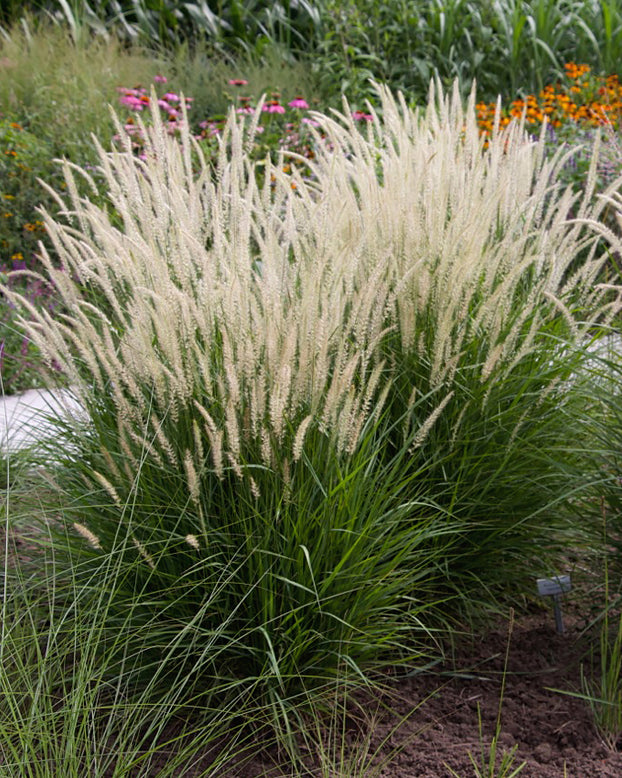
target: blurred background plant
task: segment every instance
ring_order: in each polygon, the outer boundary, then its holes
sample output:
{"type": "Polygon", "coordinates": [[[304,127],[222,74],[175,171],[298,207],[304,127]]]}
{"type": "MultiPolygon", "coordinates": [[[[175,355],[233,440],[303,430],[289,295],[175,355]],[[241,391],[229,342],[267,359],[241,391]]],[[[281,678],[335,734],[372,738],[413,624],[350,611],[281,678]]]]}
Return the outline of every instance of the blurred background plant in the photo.
{"type": "MultiPolygon", "coordinates": [[[[564,168],[563,179],[579,191],[586,177],[591,163],[591,150],[596,135],[599,131],[603,142],[599,155],[597,171],[597,190],[603,190],[619,175],[621,158],[618,135],[622,118],[622,88],[617,75],[597,76],[588,65],[571,62],[564,65],[564,77],[555,84],[547,84],[536,94],[530,94],[499,107],[499,127],[507,126],[512,119],[517,119],[525,115],[526,126],[535,138],[539,136],[546,122],[546,141],[547,153],[554,153],[562,144],[570,150],[577,149],[564,168]]],[[[478,107],[478,123],[483,134],[488,135],[492,132],[499,106],[496,102],[479,102],[478,107]]]]}
{"type": "Polygon", "coordinates": [[[563,64],[571,60],[589,63],[597,73],[618,74],[622,41],[622,10],[617,0],[426,0],[414,6],[401,0],[285,0],[273,3],[262,0],[200,0],[192,3],[179,0],[105,0],[94,5],[83,0],[33,0],[27,3],[4,1],[1,16],[6,33],[26,13],[36,14],[35,20],[50,19],[68,30],[76,44],[87,44],[94,35],[109,39],[118,38],[162,51],[171,51],[183,44],[193,47],[207,45],[211,51],[232,62],[245,55],[258,60],[276,54],[290,65],[299,60],[312,68],[321,86],[331,94],[347,93],[353,101],[374,95],[367,82],[370,77],[408,92],[417,101],[425,98],[431,77],[438,76],[446,86],[458,77],[466,91],[476,78],[483,99],[495,99],[498,94],[534,93],[563,75],[563,64]]]}
{"type": "MultiPolygon", "coordinates": [[[[36,179],[40,176],[61,191],[64,186],[62,172],[54,162],[50,145],[15,121],[0,118],[0,273],[11,288],[23,291],[33,305],[54,310],[54,297],[51,287],[42,279],[29,276],[26,271],[39,271],[37,256],[39,242],[46,239],[45,228],[38,207],[45,204],[53,213],[58,209],[51,195],[45,193],[36,179]]],[[[41,384],[42,378],[38,370],[39,363],[38,352],[32,343],[14,324],[15,310],[5,301],[1,308],[0,363],[5,391],[14,392],[41,384]]]]}

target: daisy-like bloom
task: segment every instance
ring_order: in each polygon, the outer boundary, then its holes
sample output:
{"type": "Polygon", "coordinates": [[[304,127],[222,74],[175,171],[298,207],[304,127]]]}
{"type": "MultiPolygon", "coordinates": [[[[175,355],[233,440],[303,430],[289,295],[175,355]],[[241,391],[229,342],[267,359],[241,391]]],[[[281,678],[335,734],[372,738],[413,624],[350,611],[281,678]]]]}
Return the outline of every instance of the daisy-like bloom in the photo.
{"type": "Polygon", "coordinates": [[[319,122],[317,122],[317,121],[307,117],[303,117],[301,122],[309,125],[313,127],[317,127],[319,126],[319,122]]]}
{"type": "Polygon", "coordinates": [[[255,109],[249,105],[245,105],[247,106],[241,107],[236,109],[236,113],[241,114],[253,114],[255,109]]]}
{"type": "Polygon", "coordinates": [[[133,110],[142,111],[146,104],[139,98],[133,95],[129,94],[124,94],[120,99],[120,103],[125,106],[133,110]]]}
{"type": "Polygon", "coordinates": [[[167,82],[167,78],[165,76],[161,75],[156,75],[153,80],[157,83],[165,83],[167,82]]]}
{"type": "Polygon", "coordinates": [[[145,91],[143,88],[134,88],[120,87],[116,87],[117,91],[122,93],[125,95],[131,95],[137,97],[141,96],[145,91]]]}
{"type": "Polygon", "coordinates": [[[356,110],[352,112],[352,118],[356,121],[372,121],[373,117],[372,115],[364,112],[360,110],[356,110]]]}
{"type": "Polygon", "coordinates": [[[207,135],[211,137],[218,135],[220,133],[221,129],[217,122],[209,120],[204,121],[200,122],[199,127],[204,131],[202,135],[204,137],[207,135]]]}
{"type": "Polygon", "coordinates": [[[179,97],[176,93],[168,92],[163,95],[163,99],[167,101],[179,101],[179,97]]]}
{"type": "Polygon", "coordinates": [[[306,100],[299,96],[293,100],[288,103],[289,107],[296,109],[307,110],[309,106],[306,100]]]}
{"type": "Polygon", "coordinates": [[[276,100],[271,100],[266,103],[263,107],[263,111],[270,113],[285,114],[285,108],[276,100]]]}
{"type": "Polygon", "coordinates": [[[229,85],[236,86],[244,86],[248,84],[248,81],[244,79],[230,79],[228,82],[229,85]]]}

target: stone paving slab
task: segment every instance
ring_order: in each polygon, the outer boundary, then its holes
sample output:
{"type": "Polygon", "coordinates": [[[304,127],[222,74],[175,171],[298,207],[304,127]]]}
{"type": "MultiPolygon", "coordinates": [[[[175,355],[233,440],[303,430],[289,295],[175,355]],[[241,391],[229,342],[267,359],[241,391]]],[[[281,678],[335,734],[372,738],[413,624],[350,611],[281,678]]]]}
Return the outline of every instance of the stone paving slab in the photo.
{"type": "Polygon", "coordinates": [[[64,414],[79,418],[83,410],[68,389],[60,390],[31,389],[19,394],[0,398],[0,451],[14,451],[32,445],[54,431],[54,425],[47,417],[64,414]]]}

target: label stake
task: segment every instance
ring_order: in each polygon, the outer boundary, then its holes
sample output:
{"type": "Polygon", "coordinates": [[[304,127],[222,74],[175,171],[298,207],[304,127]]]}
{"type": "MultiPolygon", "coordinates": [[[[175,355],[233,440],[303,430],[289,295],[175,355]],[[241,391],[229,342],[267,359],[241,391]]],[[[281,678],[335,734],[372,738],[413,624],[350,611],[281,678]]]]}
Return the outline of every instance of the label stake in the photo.
{"type": "Polygon", "coordinates": [[[571,590],[571,581],[569,575],[563,575],[550,578],[545,578],[537,579],[537,588],[539,596],[552,596],[553,602],[556,630],[558,634],[563,634],[565,630],[564,628],[561,604],[563,594],[571,590]]]}

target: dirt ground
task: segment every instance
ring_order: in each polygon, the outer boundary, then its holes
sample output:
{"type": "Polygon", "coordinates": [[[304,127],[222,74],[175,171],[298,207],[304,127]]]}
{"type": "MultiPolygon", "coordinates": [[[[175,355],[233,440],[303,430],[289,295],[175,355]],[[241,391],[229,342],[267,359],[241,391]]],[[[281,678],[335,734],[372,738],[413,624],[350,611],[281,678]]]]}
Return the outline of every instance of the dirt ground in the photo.
{"type": "MultiPolygon", "coordinates": [[[[511,637],[501,718],[500,753],[518,746],[513,767],[504,777],[525,762],[519,774],[522,778],[622,778],[622,753],[609,750],[598,735],[587,704],[583,700],[553,690],[580,691],[581,665],[588,671],[591,663],[584,634],[585,619],[575,615],[565,615],[565,634],[557,634],[552,613],[545,610],[515,619],[511,637]]],[[[461,778],[476,776],[468,751],[478,758],[481,752],[478,718],[478,705],[481,712],[483,741],[488,746],[496,724],[508,636],[508,622],[502,621],[479,641],[465,640],[447,671],[415,676],[395,682],[397,699],[387,700],[395,714],[381,713],[371,738],[370,756],[385,741],[377,756],[350,773],[357,778],[381,776],[388,778],[451,778],[450,767],[461,778]],[[401,717],[406,719],[396,731],[401,717]]],[[[262,776],[294,776],[294,772],[275,769],[272,755],[266,752],[242,768],[230,770],[225,774],[242,778],[258,778],[262,776]]],[[[317,772],[324,778],[341,778],[338,773],[317,772]]],[[[375,707],[372,699],[367,704],[369,711],[375,707]]],[[[494,772],[494,778],[501,778],[502,773],[494,772]]]]}

